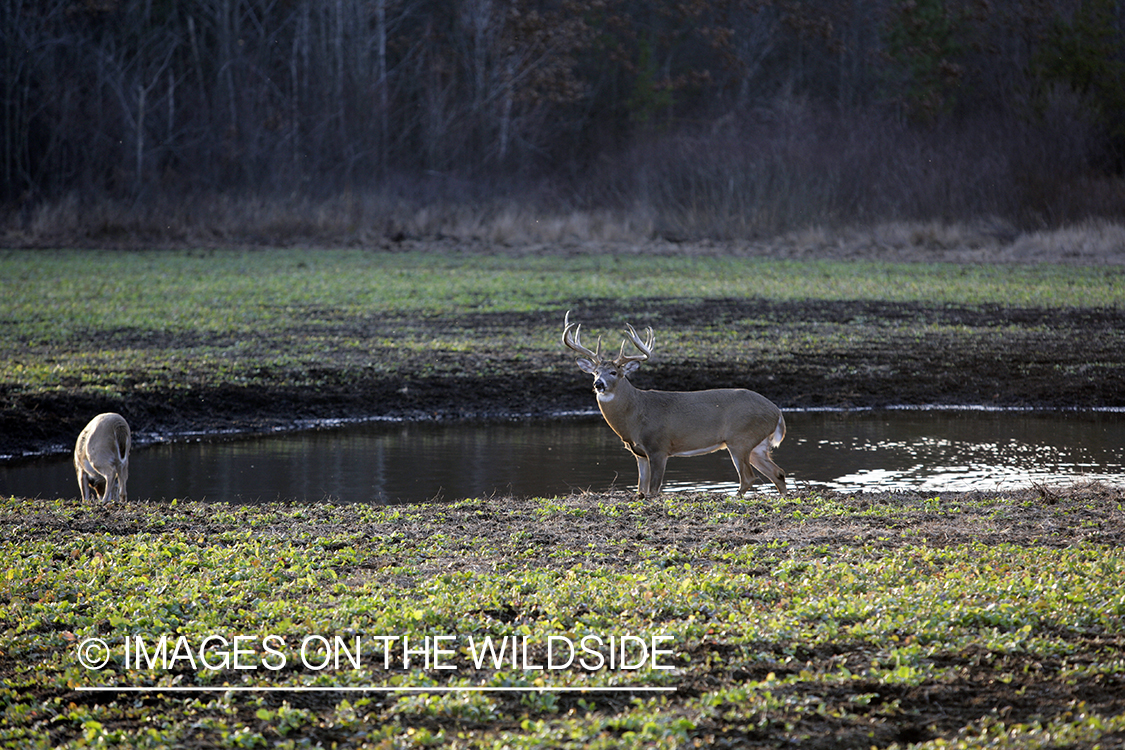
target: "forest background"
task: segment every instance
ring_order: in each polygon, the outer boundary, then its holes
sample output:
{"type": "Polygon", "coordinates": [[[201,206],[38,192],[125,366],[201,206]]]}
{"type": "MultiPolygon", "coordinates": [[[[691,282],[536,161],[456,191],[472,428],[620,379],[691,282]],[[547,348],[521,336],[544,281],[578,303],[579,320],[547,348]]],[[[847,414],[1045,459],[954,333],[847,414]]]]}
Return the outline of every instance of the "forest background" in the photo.
{"type": "Polygon", "coordinates": [[[442,0],[2,0],[0,18],[0,244],[15,246],[221,240],[262,243],[365,241],[477,231],[503,221],[531,234],[545,217],[578,216],[554,231],[594,238],[755,238],[809,226],[853,226],[892,221],[976,222],[999,235],[1125,216],[1125,4],[1119,0],[442,0]]]}

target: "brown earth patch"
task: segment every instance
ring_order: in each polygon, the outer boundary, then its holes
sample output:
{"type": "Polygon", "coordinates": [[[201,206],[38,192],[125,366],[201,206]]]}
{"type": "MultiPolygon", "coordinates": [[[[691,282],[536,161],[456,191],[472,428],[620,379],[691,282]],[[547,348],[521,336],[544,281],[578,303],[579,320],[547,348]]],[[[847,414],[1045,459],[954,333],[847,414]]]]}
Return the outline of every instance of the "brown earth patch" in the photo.
{"type": "MultiPolygon", "coordinates": [[[[1033,546],[1060,548],[1089,543],[1125,547],[1125,488],[1093,483],[1064,488],[1035,487],[1012,491],[931,493],[903,492],[819,493],[820,501],[834,510],[831,514],[809,516],[810,505],[780,498],[751,505],[710,495],[679,495],[672,506],[658,501],[634,502],[634,494],[624,491],[576,494],[563,500],[567,512],[542,513],[541,500],[500,496],[478,503],[427,503],[396,506],[399,515],[393,522],[371,523],[363,506],[291,503],[266,507],[300,508],[301,521],[285,516],[269,524],[255,523],[255,537],[324,547],[320,540],[342,534],[359,547],[393,537],[399,550],[428,558],[414,563],[423,575],[455,569],[491,569],[518,556],[521,565],[565,570],[580,562],[618,570],[631,570],[660,550],[659,565],[707,565],[712,556],[747,545],[767,546],[783,555],[857,547],[876,550],[924,544],[938,547],[967,544],[1033,546]],[[433,554],[428,540],[440,534],[446,556],[433,554]],[[559,550],[583,551],[560,556],[559,550]]],[[[0,524],[23,537],[94,533],[116,535],[183,532],[191,537],[210,538],[241,528],[236,521],[215,522],[210,503],[180,503],[171,514],[152,513],[164,504],[153,502],[92,504],[71,509],[64,517],[53,512],[45,501],[28,500],[25,509],[0,515],[0,524]]],[[[389,558],[376,566],[369,561],[352,572],[362,578],[369,570],[398,564],[389,558]]],[[[237,512],[254,514],[253,505],[237,512]]]]}

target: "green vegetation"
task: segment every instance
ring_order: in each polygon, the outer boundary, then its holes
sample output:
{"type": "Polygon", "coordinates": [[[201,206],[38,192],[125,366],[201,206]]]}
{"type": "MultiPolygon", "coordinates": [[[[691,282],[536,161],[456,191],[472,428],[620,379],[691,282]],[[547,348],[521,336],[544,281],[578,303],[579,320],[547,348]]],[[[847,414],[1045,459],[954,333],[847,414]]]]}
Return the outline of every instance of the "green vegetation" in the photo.
{"type": "MultiPolygon", "coordinates": [[[[19,392],[65,388],[118,394],[125,389],[203,387],[235,382],[312,382],[334,371],[366,371],[371,367],[412,370],[420,357],[480,350],[482,334],[488,350],[526,356],[560,353],[561,311],[587,302],[610,301],[625,310],[655,307],[665,301],[688,302],[732,298],[786,302],[859,300],[942,306],[977,306],[1002,301],[1007,307],[1116,307],[1125,302],[1125,274],[1119,269],[1056,266],[930,265],[868,262],[790,261],[724,257],[670,257],[599,255],[529,257],[469,254],[397,254],[350,250],[288,250],[260,251],[12,251],[0,253],[0,297],[5,301],[0,331],[0,382],[19,392]],[[485,324],[483,334],[458,323],[464,316],[549,311],[546,323],[511,331],[485,324]],[[394,350],[399,360],[368,356],[374,347],[394,350]],[[432,330],[417,328],[438,317],[445,324],[432,330]]],[[[728,330],[718,327],[684,331],[660,330],[663,348],[689,346],[684,354],[719,353],[729,345],[728,330]]],[[[832,346],[842,329],[809,331],[808,348],[832,346]]],[[[658,311],[635,323],[660,325],[658,311]]]]}
{"type": "MultiPolygon", "coordinates": [[[[805,496],[787,499],[668,496],[643,504],[617,496],[474,500],[443,506],[231,505],[184,503],[83,507],[64,501],[0,499],[0,702],[0,747],[591,747],[678,747],[697,743],[832,744],[839,747],[1093,747],[1125,732],[1121,633],[1125,630],[1125,556],[1121,544],[1125,495],[1095,485],[1058,494],[805,496]],[[531,644],[528,665],[545,664],[548,637],[669,636],[668,669],[525,669],[523,663],[475,666],[467,639],[519,637],[531,644]],[[418,654],[408,669],[394,651],[388,669],[375,636],[450,637],[449,670],[425,669],[418,654]],[[363,642],[361,663],[304,667],[299,644],[308,636],[363,642]],[[209,635],[227,638],[194,655],[218,668],[188,661],[186,649],[166,670],[154,647],[161,635],[195,648],[209,635]],[[229,689],[255,687],[433,687],[429,692],[256,692],[229,689]],[[92,637],[106,641],[110,662],[100,671],[82,667],[78,649],[92,637]],[[558,692],[558,688],[671,687],[671,692],[558,692]],[[525,692],[441,692],[440,687],[544,688],[525,692]],[[233,637],[251,637],[241,663],[257,668],[234,668],[233,637]],[[143,693],[82,691],[105,686],[170,688],[143,693]],[[126,654],[126,638],[147,644],[144,655],[126,654]],[[258,645],[276,635],[276,656],[258,645]]],[[[308,662],[319,665],[327,652],[313,648],[308,662]]]]}
{"type": "Polygon", "coordinates": [[[285,327],[322,324],[374,312],[403,315],[454,315],[465,312],[502,312],[556,309],[586,299],[642,300],[762,297],[777,300],[870,300],[969,305],[998,302],[1019,307],[1107,307],[1125,301],[1125,274],[1119,269],[1059,266],[964,265],[772,260],[755,258],[628,255],[528,256],[465,254],[384,253],[360,250],[273,249],[194,251],[9,251],[0,253],[0,288],[5,300],[8,334],[27,343],[63,344],[81,335],[123,328],[162,331],[255,333],[264,325],[285,327]]]}

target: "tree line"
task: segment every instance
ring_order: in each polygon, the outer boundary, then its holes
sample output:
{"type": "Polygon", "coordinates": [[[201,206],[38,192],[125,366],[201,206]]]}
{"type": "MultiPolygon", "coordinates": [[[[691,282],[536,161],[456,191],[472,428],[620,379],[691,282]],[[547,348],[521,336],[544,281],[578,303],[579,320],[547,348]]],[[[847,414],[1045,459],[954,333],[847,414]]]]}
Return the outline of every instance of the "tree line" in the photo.
{"type": "Polygon", "coordinates": [[[606,196],[635,190],[627,174],[676,146],[680,154],[715,148],[775,148],[794,125],[784,114],[799,106],[816,130],[862,127],[894,130],[901,148],[928,134],[1040,133],[1048,145],[1065,134],[1065,168],[1076,174],[1119,175],[1125,162],[1125,4],[1121,0],[175,0],[0,0],[0,198],[9,205],[75,193],[135,198],[203,190],[324,193],[376,187],[394,175],[451,174],[480,180],[544,176],[567,182],[601,173],[606,196]]]}

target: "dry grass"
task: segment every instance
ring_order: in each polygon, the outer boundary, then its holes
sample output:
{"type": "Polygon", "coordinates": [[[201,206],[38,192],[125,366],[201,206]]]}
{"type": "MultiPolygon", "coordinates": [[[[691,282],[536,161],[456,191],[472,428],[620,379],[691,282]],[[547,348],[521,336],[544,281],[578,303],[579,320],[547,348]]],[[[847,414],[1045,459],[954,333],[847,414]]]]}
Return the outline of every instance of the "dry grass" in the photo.
{"type": "Polygon", "coordinates": [[[1062,263],[1092,265],[1125,263],[1125,224],[1103,220],[1088,220],[1060,228],[1022,232],[998,219],[968,223],[949,223],[933,221],[900,221],[884,223],[869,227],[815,227],[787,233],[765,241],[749,243],[744,251],[751,254],[790,258],[824,258],[924,262],[987,263],[1002,262],[1029,263],[1062,263]]]}
{"type": "Polygon", "coordinates": [[[0,217],[0,247],[132,247],[244,245],[292,246],[297,245],[390,247],[407,240],[438,240],[549,253],[560,249],[667,254],[726,254],[797,258],[840,258],[964,262],[1055,262],[1082,264],[1125,264],[1125,223],[1091,218],[1058,228],[1022,231],[1000,218],[964,222],[894,220],[867,226],[813,225],[761,239],[681,239],[660,230],[661,220],[649,210],[579,209],[541,210],[532,202],[509,197],[470,202],[443,199],[431,202],[383,194],[348,194],[324,198],[233,198],[215,194],[143,205],[116,200],[84,201],[74,194],[28,211],[0,217]]]}
{"type": "Polygon", "coordinates": [[[1037,231],[1018,236],[1011,244],[1004,248],[1003,258],[1025,261],[1059,261],[1125,263],[1125,225],[1099,220],[1090,220],[1075,226],[1054,230],[1037,231]]]}
{"type": "Polygon", "coordinates": [[[11,212],[0,220],[0,245],[11,247],[176,245],[181,244],[264,244],[285,246],[304,243],[376,245],[408,239],[452,238],[504,245],[579,242],[642,242],[653,234],[651,219],[641,214],[599,210],[540,210],[522,201],[502,198],[468,202],[410,200],[382,194],[346,194],[317,200],[308,197],[286,198],[229,197],[213,194],[173,202],[163,200],[145,206],[118,200],[84,201],[73,194],[22,213],[11,212]]]}

